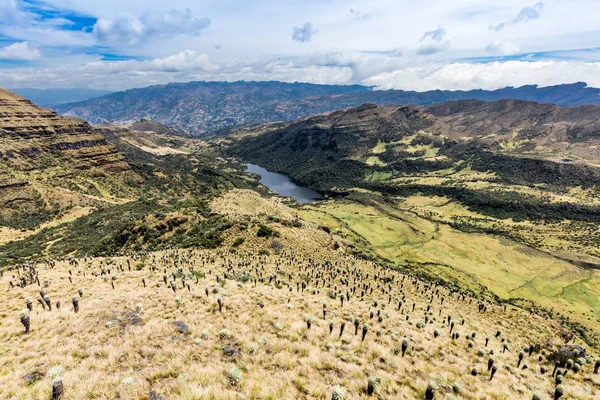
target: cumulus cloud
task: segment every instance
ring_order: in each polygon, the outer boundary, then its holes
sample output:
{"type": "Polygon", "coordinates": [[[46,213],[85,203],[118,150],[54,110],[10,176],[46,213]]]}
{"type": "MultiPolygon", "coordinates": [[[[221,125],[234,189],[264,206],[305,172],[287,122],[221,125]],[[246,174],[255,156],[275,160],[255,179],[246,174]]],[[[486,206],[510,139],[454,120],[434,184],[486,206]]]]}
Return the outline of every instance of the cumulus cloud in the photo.
{"type": "Polygon", "coordinates": [[[519,46],[512,42],[506,41],[493,41],[485,47],[486,52],[498,55],[509,55],[514,54],[519,52],[519,46]]]}
{"type": "Polygon", "coordinates": [[[39,50],[32,46],[30,42],[16,42],[12,44],[2,48],[0,48],[0,59],[30,61],[38,59],[42,56],[39,50]]]}
{"type": "Polygon", "coordinates": [[[272,80],[336,84],[355,84],[373,85],[380,89],[431,90],[435,89],[464,90],[481,88],[487,89],[534,84],[545,86],[568,82],[585,81],[591,86],[600,88],[600,62],[523,60],[486,63],[458,62],[418,62],[419,58],[407,57],[390,57],[388,53],[340,52],[316,53],[306,56],[218,60],[192,50],[187,50],[168,57],[149,60],[107,61],[96,60],[82,65],[64,62],[51,67],[25,67],[0,69],[0,87],[15,87],[25,85],[43,87],[84,87],[120,90],[127,88],[196,80],[255,80],[259,81],[272,80]]]}
{"type": "Polygon", "coordinates": [[[204,30],[208,28],[211,22],[209,18],[197,18],[193,16],[191,10],[187,9],[183,11],[172,10],[168,12],[145,11],[139,18],[126,13],[119,13],[110,19],[99,19],[94,26],[93,33],[100,42],[115,43],[125,43],[131,45],[154,38],[161,38],[183,34],[193,36],[201,34],[204,30]]]}
{"type": "Polygon", "coordinates": [[[218,69],[220,66],[211,62],[208,55],[204,54],[199,54],[192,50],[186,50],[177,54],[163,58],[157,58],[150,60],[141,61],[135,60],[129,60],[117,62],[107,62],[99,61],[88,63],[83,67],[84,73],[101,75],[104,74],[123,74],[128,73],[137,74],[141,73],[145,74],[153,72],[165,73],[191,71],[204,72],[218,69]]]}
{"type": "Polygon", "coordinates": [[[539,2],[531,6],[525,7],[518,13],[516,17],[509,21],[490,26],[490,30],[500,31],[509,26],[522,22],[539,18],[542,14],[544,7],[544,2],[539,2]]]}
{"type": "Polygon", "coordinates": [[[491,90],[511,86],[520,86],[532,84],[547,86],[571,82],[586,81],[591,87],[600,87],[600,63],[588,63],[576,61],[508,61],[488,63],[455,63],[432,65],[421,67],[411,67],[376,75],[364,81],[364,84],[374,85],[381,89],[398,89],[417,90],[421,91],[438,89],[457,90],[484,89],[491,90]]]}
{"type": "Polygon", "coordinates": [[[310,22],[306,22],[302,27],[294,27],[292,37],[293,40],[302,43],[310,42],[313,36],[319,32],[315,29],[310,22]]]}
{"type": "Polygon", "coordinates": [[[434,54],[439,53],[445,50],[450,47],[450,42],[448,41],[443,42],[443,40],[446,35],[446,31],[442,27],[438,27],[437,29],[425,32],[420,40],[421,44],[416,53],[419,55],[425,56],[434,54]]]}

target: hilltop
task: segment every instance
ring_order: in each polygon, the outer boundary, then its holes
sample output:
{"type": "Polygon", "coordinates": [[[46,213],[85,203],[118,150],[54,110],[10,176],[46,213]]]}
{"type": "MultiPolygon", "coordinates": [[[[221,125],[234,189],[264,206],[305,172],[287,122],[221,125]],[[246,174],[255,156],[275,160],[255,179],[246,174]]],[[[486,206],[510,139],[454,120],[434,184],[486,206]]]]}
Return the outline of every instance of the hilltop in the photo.
{"type": "Polygon", "coordinates": [[[557,104],[568,107],[586,104],[600,104],[600,89],[588,88],[585,83],[540,87],[533,85],[516,88],[510,87],[492,91],[479,90],[465,91],[436,91],[420,92],[397,90],[379,91],[367,86],[322,85],[276,82],[240,82],[201,82],[175,83],[128,90],[81,102],[57,105],[57,111],[65,115],[80,117],[92,123],[127,123],[141,119],[150,119],[171,127],[175,127],[195,136],[202,136],[227,132],[239,125],[278,121],[285,121],[348,107],[355,107],[365,103],[386,104],[409,104],[426,105],[454,100],[477,99],[491,101],[509,98],[557,104]]]}

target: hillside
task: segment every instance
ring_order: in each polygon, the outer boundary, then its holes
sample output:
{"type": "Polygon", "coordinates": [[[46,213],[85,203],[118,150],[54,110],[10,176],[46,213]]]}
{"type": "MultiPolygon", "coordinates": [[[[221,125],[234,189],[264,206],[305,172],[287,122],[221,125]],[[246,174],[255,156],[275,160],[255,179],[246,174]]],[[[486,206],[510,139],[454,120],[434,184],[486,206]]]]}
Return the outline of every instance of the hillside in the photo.
{"type": "Polygon", "coordinates": [[[404,398],[419,399],[519,399],[544,398],[593,399],[600,393],[600,375],[594,372],[597,354],[585,347],[557,322],[513,306],[499,304],[487,295],[474,296],[451,285],[428,280],[345,254],[345,244],[335,250],[330,244],[346,242],[338,233],[327,233],[313,223],[289,224],[301,215],[276,199],[264,198],[251,192],[233,191],[210,204],[216,212],[224,213],[232,225],[222,250],[174,250],[108,258],[55,260],[11,270],[0,278],[0,294],[5,301],[6,322],[1,327],[0,361],[12,373],[0,375],[0,397],[38,400],[59,389],[65,400],[88,398],[168,399],[231,398],[328,399],[404,398]],[[260,223],[269,223],[277,236],[261,235],[260,223]],[[27,334],[21,320],[30,326],[27,334]],[[9,285],[22,281],[23,287],[9,285]]]}
{"type": "Polygon", "coordinates": [[[556,104],[568,107],[586,104],[600,104],[600,89],[589,88],[583,83],[547,87],[527,86],[516,88],[511,87],[492,91],[477,90],[469,91],[439,91],[419,92],[398,90],[380,91],[364,86],[317,85],[298,83],[268,82],[242,82],[204,82],[174,83],[124,91],[77,103],[58,105],[57,110],[64,115],[80,117],[94,123],[110,122],[117,123],[126,123],[142,119],[150,119],[168,126],[179,128],[194,136],[204,136],[208,134],[225,132],[238,125],[277,121],[286,121],[306,116],[360,105],[365,103],[386,104],[409,104],[426,105],[454,100],[477,99],[490,101],[510,98],[556,104]]]}
{"type": "Polygon", "coordinates": [[[200,145],[189,138],[168,135],[173,131],[147,121],[134,124],[140,131],[125,127],[93,127],[82,120],[62,117],[50,110],[37,107],[29,101],[5,90],[0,90],[0,266],[41,259],[52,256],[112,254],[123,249],[159,248],[181,244],[214,247],[220,242],[220,232],[226,228],[218,216],[210,215],[205,203],[224,191],[237,187],[256,186],[238,175],[236,163],[229,169],[229,161],[198,155],[200,145]],[[184,237],[175,230],[194,226],[195,232],[184,237]]]}
{"type": "Polygon", "coordinates": [[[39,108],[27,100],[5,90],[0,90],[0,205],[0,225],[12,228],[33,228],[46,221],[73,213],[85,213],[89,208],[102,203],[119,203],[132,194],[123,183],[128,180],[139,183],[142,179],[131,168],[122,155],[85,121],[61,117],[51,110],[39,108]]]}
{"type": "Polygon", "coordinates": [[[224,152],[289,176],[297,182],[327,195],[334,200],[306,207],[306,218],[326,221],[333,229],[341,223],[362,240],[361,248],[398,265],[405,265],[458,282],[477,291],[482,285],[503,300],[540,307],[570,318],[595,342],[600,332],[600,304],[597,300],[600,277],[600,230],[600,198],[597,193],[600,171],[595,150],[598,107],[587,106],[568,109],[528,102],[507,100],[493,103],[474,101],[449,103],[427,107],[366,105],[257,129],[245,129],[213,142],[224,152]],[[516,248],[529,257],[507,255],[516,248]]]}
{"type": "Polygon", "coordinates": [[[95,126],[42,109],[12,93],[2,91],[2,170],[8,182],[2,196],[13,196],[0,226],[0,294],[5,302],[0,361],[10,373],[0,375],[0,398],[39,399],[60,391],[62,400],[130,398],[149,400],[215,398],[342,399],[385,398],[535,399],[549,397],[591,399],[599,396],[600,302],[600,280],[598,171],[591,156],[570,153],[595,142],[595,107],[567,109],[514,100],[489,103],[470,101],[425,107],[369,104],[285,123],[259,124],[208,141],[188,137],[152,121],[95,126]],[[243,161],[254,161],[322,191],[328,199],[304,205],[275,195],[259,183],[257,175],[244,173],[243,161]],[[48,210],[38,198],[59,206],[48,210]],[[554,153],[543,150],[550,141],[555,145],[554,153]]]}

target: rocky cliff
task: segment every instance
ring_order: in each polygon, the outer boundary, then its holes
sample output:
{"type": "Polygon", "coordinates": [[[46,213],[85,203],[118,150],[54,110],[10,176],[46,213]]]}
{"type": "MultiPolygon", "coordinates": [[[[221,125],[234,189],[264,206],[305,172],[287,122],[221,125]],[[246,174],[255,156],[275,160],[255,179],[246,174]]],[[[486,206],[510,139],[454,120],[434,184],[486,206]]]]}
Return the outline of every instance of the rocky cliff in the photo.
{"type": "Polygon", "coordinates": [[[65,213],[76,206],[85,207],[105,201],[116,201],[123,195],[122,182],[136,178],[125,158],[84,120],[62,117],[51,110],[38,107],[28,100],[0,88],[0,225],[18,228],[31,228],[65,213]]]}

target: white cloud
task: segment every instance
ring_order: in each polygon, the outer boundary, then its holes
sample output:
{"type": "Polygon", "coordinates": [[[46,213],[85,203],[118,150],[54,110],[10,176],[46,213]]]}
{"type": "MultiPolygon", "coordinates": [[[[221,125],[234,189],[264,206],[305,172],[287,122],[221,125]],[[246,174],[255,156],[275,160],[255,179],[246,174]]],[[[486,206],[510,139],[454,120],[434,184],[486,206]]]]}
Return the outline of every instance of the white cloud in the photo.
{"type": "Polygon", "coordinates": [[[586,81],[591,86],[600,87],[600,62],[560,61],[511,61],[488,63],[455,62],[450,63],[437,60],[419,64],[412,56],[392,57],[385,53],[333,52],[294,57],[261,57],[246,59],[215,60],[208,55],[191,50],[187,50],[171,56],[143,61],[135,60],[112,62],[98,60],[79,65],[67,64],[46,68],[15,68],[0,70],[0,87],[17,87],[25,85],[37,87],[86,87],[117,90],[173,82],[185,82],[195,80],[215,80],[224,81],[247,80],[277,80],[289,82],[297,81],[324,84],[354,84],[373,85],[380,89],[399,89],[420,91],[437,89],[464,90],[480,88],[489,89],[530,84],[538,84],[543,86],[580,81],[586,81]]]}
{"type": "Polygon", "coordinates": [[[401,57],[404,55],[404,51],[400,48],[394,48],[388,52],[388,55],[391,57],[401,57]]]}
{"type": "Polygon", "coordinates": [[[40,59],[41,55],[40,51],[32,46],[30,42],[16,42],[0,49],[0,59],[17,60],[26,61],[30,61],[40,59]]]}
{"type": "Polygon", "coordinates": [[[380,74],[364,81],[365,84],[375,85],[382,89],[400,88],[419,91],[439,89],[455,90],[484,89],[492,90],[508,86],[521,86],[531,84],[545,86],[583,81],[594,87],[600,87],[600,63],[588,63],[573,61],[509,61],[482,64],[470,63],[461,63],[441,64],[424,67],[409,68],[380,74]]]}
{"type": "Polygon", "coordinates": [[[0,4],[0,21],[5,22],[13,22],[18,16],[19,12],[17,6],[17,0],[3,0],[0,4]]]}
{"type": "Polygon", "coordinates": [[[438,27],[437,29],[425,32],[422,37],[421,40],[426,40],[428,39],[433,41],[437,41],[439,42],[443,40],[446,34],[446,30],[441,27],[438,27]]]}
{"type": "Polygon", "coordinates": [[[496,25],[490,26],[490,29],[497,31],[500,31],[509,26],[522,22],[535,19],[540,18],[544,9],[544,2],[539,2],[535,4],[535,5],[523,8],[517,15],[516,17],[509,21],[501,23],[496,25]]]}
{"type": "Polygon", "coordinates": [[[438,27],[437,29],[425,32],[420,40],[421,44],[416,53],[422,56],[427,56],[442,52],[451,47],[449,41],[442,41],[446,35],[446,31],[443,27],[438,27]]]}
{"type": "Polygon", "coordinates": [[[128,14],[123,13],[119,13],[111,19],[99,19],[94,26],[93,32],[100,42],[112,42],[116,43],[121,42],[132,45],[140,41],[144,31],[144,27],[140,20],[128,14]]]}
{"type": "Polygon", "coordinates": [[[508,41],[500,41],[496,40],[487,45],[484,49],[489,53],[500,55],[509,55],[514,54],[519,52],[519,46],[512,42],[508,41]]]}
{"type": "Polygon", "coordinates": [[[442,52],[449,48],[451,43],[447,42],[446,42],[441,43],[433,42],[425,44],[421,45],[417,51],[418,56],[419,55],[426,56],[431,55],[442,52]]]}
{"type": "Polygon", "coordinates": [[[146,11],[138,18],[126,13],[119,13],[109,19],[102,18],[97,21],[93,29],[93,33],[100,42],[115,43],[125,43],[131,45],[157,37],[161,38],[183,34],[193,36],[199,35],[203,31],[210,25],[210,19],[206,18],[195,18],[190,10],[181,11],[173,10],[166,12],[146,11]]]}
{"type": "Polygon", "coordinates": [[[357,21],[362,21],[366,20],[370,18],[370,15],[362,12],[361,11],[354,8],[351,8],[349,11],[349,17],[357,21]]]}
{"type": "MultiPolygon", "coordinates": [[[[505,0],[501,6],[491,0],[428,0],[428,7],[406,7],[406,1],[378,0],[370,2],[257,0],[253,2],[240,2],[233,0],[171,0],[167,3],[162,0],[44,0],[43,4],[58,10],[72,10],[71,14],[58,15],[50,21],[35,16],[35,2],[0,0],[0,36],[10,38],[7,44],[28,42],[29,58],[39,57],[33,67],[12,67],[0,70],[0,86],[35,85],[39,87],[73,86],[119,89],[173,81],[206,80],[267,79],[324,83],[364,83],[381,82],[382,87],[408,87],[418,90],[430,88],[434,81],[442,87],[472,87],[477,77],[465,78],[449,66],[478,66],[477,59],[488,60],[490,55],[532,54],[530,61],[569,60],[574,70],[564,73],[564,81],[583,80],[592,83],[598,79],[578,62],[600,62],[600,36],[596,19],[598,0],[545,1],[543,6],[534,4],[537,0],[505,0]],[[63,28],[63,22],[70,15],[99,18],[94,31],[63,28]],[[112,54],[132,58],[128,61],[111,62],[103,60],[103,56],[112,54]],[[492,30],[488,28],[502,22],[514,25],[509,29],[492,30]],[[290,46],[291,27],[296,26],[293,37],[305,46],[290,46]],[[562,22],[558,24],[535,22],[535,18],[562,22]],[[159,12],[166,6],[180,11],[159,12]],[[214,23],[201,16],[209,15],[214,23]],[[572,80],[576,72],[582,75],[572,80]]],[[[512,85],[522,78],[531,83],[541,83],[547,75],[531,73],[528,64],[521,77],[505,66],[498,66],[494,71],[508,75],[484,80],[481,84],[494,85],[496,81],[512,85]]],[[[562,68],[551,66],[548,74],[560,83],[562,68]]]]}
{"type": "Polygon", "coordinates": [[[311,42],[313,35],[317,34],[318,30],[314,29],[310,22],[306,22],[302,27],[294,27],[292,37],[293,40],[302,43],[311,42]]]}
{"type": "Polygon", "coordinates": [[[209,18],[195,18],[189,8],[181,12],[174,10],[166,12],[148,11],[143,13],[140,18],[146,33],[150,36],[161,36],[182,34],[186,34],[192,36],[196,36],[208,28],[211,22],[209,18]]]}

